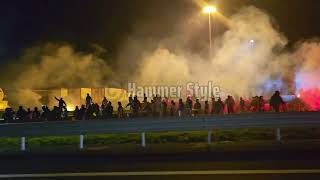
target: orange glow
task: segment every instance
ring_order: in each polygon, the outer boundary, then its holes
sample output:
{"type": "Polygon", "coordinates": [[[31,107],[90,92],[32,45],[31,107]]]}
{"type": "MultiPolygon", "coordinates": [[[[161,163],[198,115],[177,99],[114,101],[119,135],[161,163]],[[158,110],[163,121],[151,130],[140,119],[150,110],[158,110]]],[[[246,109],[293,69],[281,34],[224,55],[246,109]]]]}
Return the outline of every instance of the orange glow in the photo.
{"type": "Polygon", "coordinates": [[[217,12],[217,8],[213,6],[207,6],[203,8],[203,13],[207,14],[216,13],[217,12]]]}

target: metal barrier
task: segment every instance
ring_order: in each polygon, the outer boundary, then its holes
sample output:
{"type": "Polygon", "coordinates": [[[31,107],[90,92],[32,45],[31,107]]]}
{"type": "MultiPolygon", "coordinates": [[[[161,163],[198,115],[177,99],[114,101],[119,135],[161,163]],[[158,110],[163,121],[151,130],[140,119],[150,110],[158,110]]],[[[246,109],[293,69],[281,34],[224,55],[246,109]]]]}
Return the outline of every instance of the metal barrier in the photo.
{"type": "Polygon", "coordinates": [[[144,148],[146,145],[146,138],[145,134],[149,132],[187,131],[208,131],[208,143],[211,144],[211,134],[213,129],[228,129],[251,128],[275,128],[275,136],[277,141],[281,141],[281,137],[280,128],[293,127],[320,127],[320,112],[307,112],[303,113],[265,113],[247,114],[235,115],[213,116],[181,117],[149,118],[141,118],[121,120],[122,119],[104,120],[67,121],[49,122],[21,123],[0,124],[0,137],[21,137],[21,150],[26,151],[26,137],[31,136],[73,135],[80,135],[79,149],[84,149],[84,134],[97,134],[120,133],[141,133],[141,144],[144,148]]]}

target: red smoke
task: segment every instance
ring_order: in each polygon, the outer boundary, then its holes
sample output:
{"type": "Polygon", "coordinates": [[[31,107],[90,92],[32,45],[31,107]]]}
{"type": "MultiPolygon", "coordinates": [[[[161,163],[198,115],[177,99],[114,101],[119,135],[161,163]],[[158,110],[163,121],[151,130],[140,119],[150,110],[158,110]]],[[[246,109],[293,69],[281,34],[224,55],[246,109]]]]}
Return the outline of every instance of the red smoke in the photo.
{"type": "Polygon", "coordinates": [[[307,90],[301,90],[299,94],[298,95],[303,102],[307,105],[307,109],[312,111],[316,111],[320,110],[320,89],[309,89],[307,90]]]}

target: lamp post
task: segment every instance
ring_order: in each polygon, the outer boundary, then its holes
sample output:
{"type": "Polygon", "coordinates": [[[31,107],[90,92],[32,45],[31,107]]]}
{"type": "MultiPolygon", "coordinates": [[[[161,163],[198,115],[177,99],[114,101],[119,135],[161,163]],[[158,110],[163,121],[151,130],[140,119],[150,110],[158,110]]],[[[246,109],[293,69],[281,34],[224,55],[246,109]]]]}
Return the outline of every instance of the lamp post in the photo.
{"type": "Polygon", "coordinates": [[[212,33],[211,18],[211,14],[215,13],[217,12],[217,8],[213,6],[207,6],[203,8],[203,13],[208,14],[209,30],[209,55],[211,58],[212,42],[212,33]]]}

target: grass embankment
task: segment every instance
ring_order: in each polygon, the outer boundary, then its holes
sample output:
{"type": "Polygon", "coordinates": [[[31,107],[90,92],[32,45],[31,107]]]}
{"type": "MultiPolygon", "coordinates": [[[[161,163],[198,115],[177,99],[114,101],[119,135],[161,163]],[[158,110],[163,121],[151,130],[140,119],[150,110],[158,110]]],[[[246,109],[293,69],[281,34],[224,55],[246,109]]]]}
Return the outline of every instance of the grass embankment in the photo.
{"type": "MultiPolygon", "coordinates": [[[[208,146],[207,141],[207,132],[176,132],[154,133],[146,133],[147,148],[143,150],[144,153],[149,151],[152,152],[167,153],[197,151],[207,151],[211,149],[217,150],[248,149],[271,149],[280,147],[275,141],[275,129],[242,129],[238,130],[214,130],[212,134],[212,145],[208,146]]],[[[114,153],[129,153],[142,151],[140,144],[141,141],[140,134],[105,134],[101,135],[85,135],[84,139],[85,147],[85,151],[100,151],[114,153]]],[[[57,152],[78,151],[79,143],[79,136],[53,136],[49,137],[26,137],[28,151],[37,152],[57,152]]],[[[283,142],[282,147],[295,148],[295,146],[308,148],[307,147],[313,148],[314,144],[320,147],[320,128],[292,128],[290,129],[282,129],[281,134],[283,142]]],[[[19,138],[0,138],[0,153],[15,152],[19,152],[20,145],[19,138]]]]}

